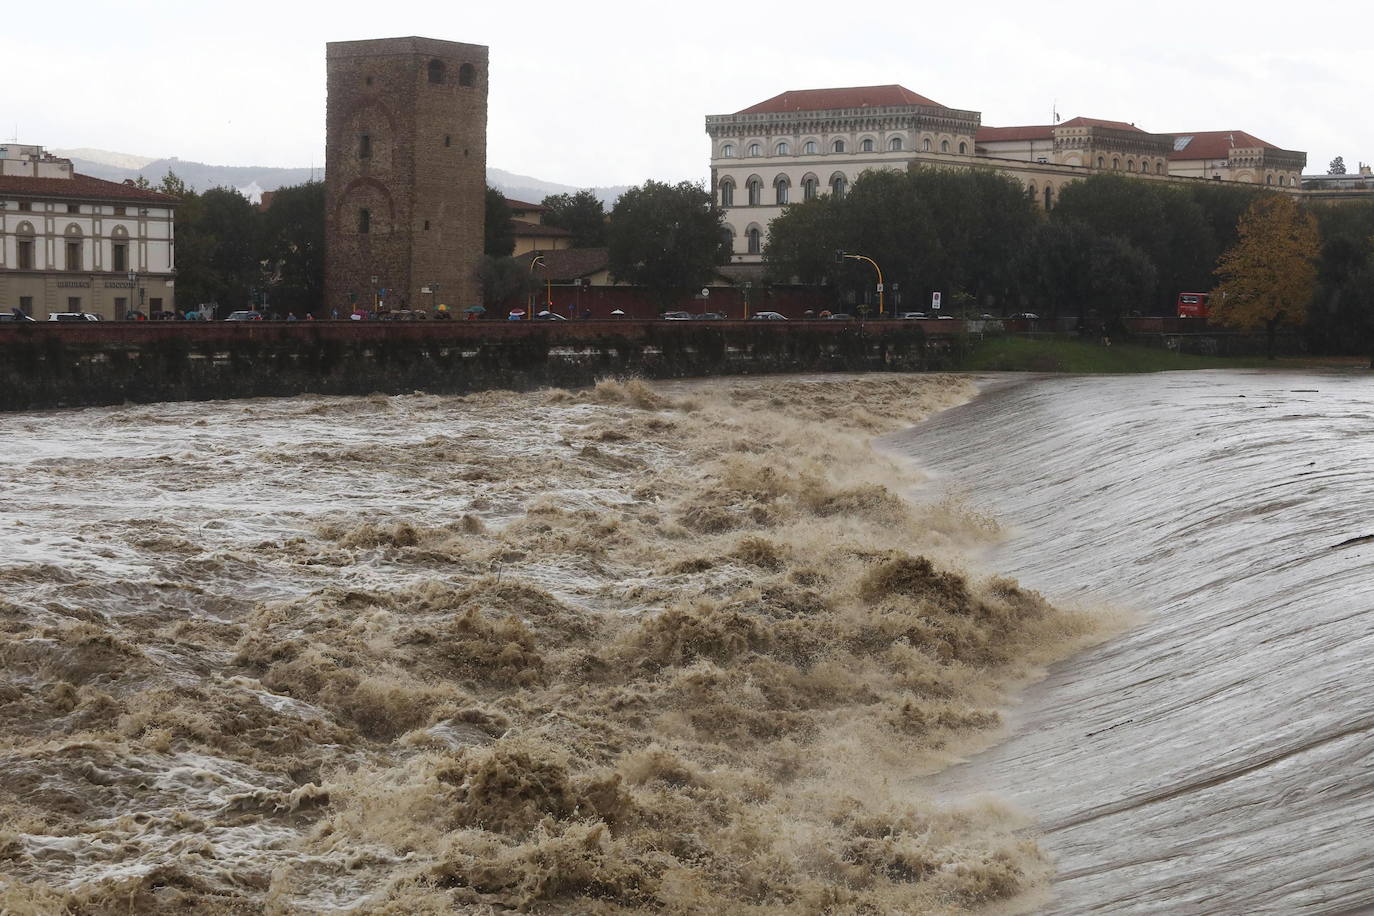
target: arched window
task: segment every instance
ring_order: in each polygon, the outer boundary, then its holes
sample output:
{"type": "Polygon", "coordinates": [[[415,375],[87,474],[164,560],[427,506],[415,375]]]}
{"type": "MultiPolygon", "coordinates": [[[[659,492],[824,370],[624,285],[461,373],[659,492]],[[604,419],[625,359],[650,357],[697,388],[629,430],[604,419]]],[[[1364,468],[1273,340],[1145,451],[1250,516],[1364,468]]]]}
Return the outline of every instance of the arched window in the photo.
{"type": "Polygon", "coordinates": [[[861,152],[873,152],[875,149],[875,141],[871,138],[866,138],[861,141],[861,152]]]}
{"type": "Polygon", "coordinates": [[[473,87],[476,83],[476,69],[471,63],[465,63],[460,66],[458,80],[460,86],[465,87],[473,87]]]}
{"type": "Polygon", "coordinates": [[[923,140],[923,151],[931,151],[932,147],[931,140],[927,138],[923,140]]]}
{"type": "Polygon", "coordinates": [[[83,260],[82,255],[83,249],[82,232],[78,224],[72,223],[65,229],[65,262],[64,266],[66,270],[77,271],[83,270],[83,260]]]}
{"type": "Polygon", "coordinates": [[[819,182],[815,176],[808,176],[802,179],[803,200],[807,201],[815,199],[818,195],[819,182]]]}
{"type": "Polygon", "coordinates": [[[1037,188],[1035,183],[1031,182],[1027,187],[1026,192],[1027,198],[1033,203],[1035,202],[1037,194],[1037,188]]]}
{"type": "Polygon", "coordinates": [[[832,152],[837,153],[844,153],[846,149],[845,142],[843,139],[835,139],[832,144],[832,152]]]}
{"type": "Polygon", "coordinates": [[[783,156],[790,155],[790,144],[786,141],[781,141],[775,145],[775,155],[783,156]]]}
{"type": "Polygon", "coordinates": [[[841,174],[837,174],[832,177],[830,184],[831,194],[836,198],[842,199],[845,195],[847,186],[846,178],[841,174]]]}
{"type": "Polygon", "coordinates": [[[1053,187],[1048,184],[1043,188],[1044,206],[1047,211],[1053,208],[1053,187]]]}
{"type": "Polygon", "coordinates": [[[125,273],[129,268],[129,237],[127,229],[121,225],[116,225],[111,233],[111,258],[109,270],[116,273],[125,273]]]}
{"type": "Polygon", "coordinates": [[[1105,168],[1105,161],[1104,157],[1100,156],[1097,159],[1097,168],[1105,168]]]}
{"type": "Polygon", "coordinates": [[[1164,172],[1164,162],[1160,161],[1156,163],[1156,174],[1162,175],[1164,172]]]}
{"type": "Polygon", "coordinates": [[[730,143],[722,145],[721,152],[721,158],[734,158],[735,154],[735,146],[730,143]]]}
{"type": "Polygon", "coordinates": [[[724,225],[721,230],[721,245],[728,251],[732,253],[734,252],[736,234],[732,226],[724,225]]]}
{"type": "Polygon", "coordinates": [[[788,192],[790,187],[790,183],[786,176],[780,175],[774,181],[775,196],[776,204],[781,206],[788,203],[788,192]]]}
{"type": "Polygon", "coordinates": [[[733,180],[729,178],[724,178],[720,184],[720,207],[732,207],[734,195],[735,185],[733,180]]]}
{"type": "Polygon", "coordinates": [[[1120,166],[1120,160],[1117,158],[1113,158],[1112,163],[1112,170],[1119,170],[1120,166]]]}
{"type": "Polygon", "coordinates": [[[949,142],[946,140],[941,140],[941,147],[940,151],[943,153],[949,153],[949,142]]]}
{"type": "Polygon", "coordinates": [[[761,194],[762,182],[756,177],[749,179],[747,186],[748,206],[757,206],[761,204],[761,194]]]}
{"type": "Polygon", "coordinates": [[[429,83],[434,84],[443,84],[445,77],[445,66],[442,61],[435,59],[429,62],[427,67],[428,79],[429,83]]]}
{"type": "Polygon", "coordinates": [[[967,144],[961,141],[959,144],[958,151],[961,155],[967,153],[967,144]]]}
{"type": "Polygon", "coordinates": [[[747,239],[747,253],[752,254],[761,254],[761,232],[759,228],[755,227],[751,227],[747,231],[746,235],[747,239]]]}
{"type": "Polygon", "coordinates": [[[758,143],[752,143],[748,146],[747,155],[750,157],[756,157],[761,155],[761,145],[758,143]]]}
{"type": "Polygon", "coordinates": [[[899,136],[893,136],[889,142],[889,150],[894,151],[899,151],[903,149],[903,139],[899,136]]]}
{"type": "Polygon", "coordinates": [[[804,154],[816,154],[818,151],[818,143],[814,140],[809,140],[805,142],[803,149],[804,154]]]}
{"type": "Polygon", "coordinates": [[[16,231],[17,239],[17,267],[21,270],[32,270],[34,266],[34,229],[32,224],[26,221],[19,223],[16,231]]]}
{"type": "Polygon", "coordinates": [[[1273,175],[1266,175],[1266,185],[1272,185],[1273,181],[1273,175]]]}

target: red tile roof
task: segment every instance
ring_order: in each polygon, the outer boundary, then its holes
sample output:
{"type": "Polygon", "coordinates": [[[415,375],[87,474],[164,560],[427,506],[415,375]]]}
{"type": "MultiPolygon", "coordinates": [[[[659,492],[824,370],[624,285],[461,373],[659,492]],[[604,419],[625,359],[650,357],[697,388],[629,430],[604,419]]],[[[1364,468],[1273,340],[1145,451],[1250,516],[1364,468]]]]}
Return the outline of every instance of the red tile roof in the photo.
{"type": "Polygon", "coordinates": [[[1178,132],[1170,134],[1175,138],[1175,149],[1167,157],[1172,160],[1227,159],[1232,148],[1261,148],[1275,150],[1279,148],[1243,131],[1234,130],[1230,131],[1178,132]],[[1179,150],[1180,141],[1186,137],[1192,138],[1179,150]]]}
{"type": "Polygon", "coordinates": [[[541,204],[527,202],[506,198],[506,203],[512,211],[542,212],[546,212],[551,209],[541,204]]]}
{"type": "Polygon", "coordinates": [[[1022,140],[1053,139],[1054,125],[1040,125],[1034,126],[1000,127],[980,127],[975,136],[975,142],[1021,141],[1022,140]]]}
{"type": "Polygon", "coordinates": [[[913,106],[946,107],[896,84],[880,86],[800,90],[791,90],[742,110],[736,114],[776,113],[874,107],[913,106]]]}
{"type": "Polygon", "coordinates": [[[129,184],[106,181],[82,174],[74,174],[73,178],[40,178],[10,175],[0,176],[0,194],[36,198],[82,199],[126,201],[142,201],[164,205],[178,203],[176,198],[159,192],[141,189],[129,184]]]}
{"type": "Polygon", "coordinates": [[[1146,132],[1130,123],[1083,117],[1077,117],[1056,125],[1058,127],[1095,126],[1145,133],[1146,132]]]}
{"type": "Polygon", "coordinates": [[[536,256],[542,257],[550,280],[557,281],[564,281],[593,275],[607,268],[609,263],[608,249],[604,247],[573,249],[539,252],[527,252],[514,259],[528,266],[536,256]]]}
{"type": "Polygon", "coordinates": [[[518,237],[568,237],[572,235],[571,231],[550,225],[536,224],[520,220],[512,219],[510,223],[513,234],[518,237]]]}

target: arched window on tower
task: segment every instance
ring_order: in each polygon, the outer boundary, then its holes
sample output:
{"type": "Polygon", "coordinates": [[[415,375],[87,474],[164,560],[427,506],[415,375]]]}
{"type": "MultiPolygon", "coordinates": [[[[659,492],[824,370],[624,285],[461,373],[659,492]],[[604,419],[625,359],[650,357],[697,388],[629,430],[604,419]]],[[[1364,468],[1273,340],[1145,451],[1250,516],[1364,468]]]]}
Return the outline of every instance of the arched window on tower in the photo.
{"type": "Polygon", "coordinates": [[[842,199],[845,195],[847,187],[847,183],[845,177],[841,174],[836,174],[830,181],[831,195],[838,199],[842,199]]]}
{"type": "Polygon", "coordinates": [[[1053,208],[1053,187],[1047,184],[1043,190],[1044,202],[1044,206],[1047,211],[1053,208]]]}
{"type": "Polygon", "coordinates": [[[846,149],[845,141],[842,139],[835,139],[832,144],[832,151],[835,153],[844,153],[846,149]]]}
{"type": "Polygon", "coordinates": [[[893,136],[889,142],[889,150],[894,151],[899,151],[903,149],[903,139],[899,136],[893,136]]]}
{"type": "Polygon", "coordinates": [[[818,195],[818,180],[813,176],[808,176],[802,180],[803,200],[805,201],[814,200],[818,195]]]}
{"type": "Polygon", "coordinates": [[[761,203],[761,194],[762,182],[757,178],[750,178],[747,184],[748,206],[759,206],[761,203]]]}
{"type": "Polygon", "coordinates": [[[871,152],[875,151],[875,141],[871,138],[865,138],[861,143],[861,152],[871,152]]]}
{"type": "Polygon", "coordinates": [[[428,78],[428,82],[432,84],[442,84],[445,79],[445,65],[441,60],[433,59],[428,64],[427,68],[428,78]]]}
{"type": "Polygon", "coordinates": [[[922,145],[923,151],[929,152],[932,149],[931,140],[927,138],[923,140],[922,145]]]}
{"type": "Polygon", "coordinates": [[[775,155],[782,156],[790,155],[790,144],[786,141],[779,141],[775,147],[775,155]]]}
{"type": "Polygon", "coordinates": [[[803,149],[804,154],[816,154],[818,151],[818,146],[816,140],[809,140],[805,142],[803,149]]]}
{"type": "Polygon", "coordinates": [[[941,140],[941,147],[940,151],[943,153],[949,153],[949,142],[946,140],[941,140]]]}
{"type": "Polygon", "coordinates": [[[731,178],[726,178],[721,181],[720,188],[720,207],[734,207],[733,201],[735,186],[734,182],[731,178]]]}
{"type": "Polygon", "coordinates": [[[761,254],[761,231],[756,227],[752,227],[746,232],[747,242],[747,253],[752,254],[761,254]]]}
{"type": "Polygon", "coordinates": [[[471,63],[465,63],[460,66],[458,78],[459,85],[465,87],[473,87],[476,83],[476,69],[471,63]]]}

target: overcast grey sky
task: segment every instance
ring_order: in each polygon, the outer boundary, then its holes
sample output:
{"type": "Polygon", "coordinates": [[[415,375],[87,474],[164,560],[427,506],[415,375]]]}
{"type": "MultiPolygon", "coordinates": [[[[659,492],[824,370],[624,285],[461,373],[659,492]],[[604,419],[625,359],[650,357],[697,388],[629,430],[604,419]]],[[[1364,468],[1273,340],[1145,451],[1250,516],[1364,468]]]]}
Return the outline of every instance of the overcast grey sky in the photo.
{"type": "Polygon", "coordinates": [[[1307,173],[1324,172],[1331,157],[1343,155],[1349,168],[1374,159],[1369,38],[1354,22],[1358,11],[1275,3],[1223,4],[1004,2],[921,4],[883,2],[663,5],[622,2],[337,2],[307,5],[250,0],[224,5],[123,0],[117,4],[72,0],[60,6],[10,3],[5,14],[7,76],[0,106],[0,137],[57,148],[89,147],[228,165],[306,166],[323,164],[326,41],[414,35],[489,45],[491,57],[488,163],[495,167],[577,187],[704,178],[708,171],[704,115],[733,112],[788,89],[898,83],[949,106],[981,111],[984,125],[1048,124],[1052,112],[1129,121],[1150,132],[1243,129],[1275,145],[1308,152],[1307,173]]]}

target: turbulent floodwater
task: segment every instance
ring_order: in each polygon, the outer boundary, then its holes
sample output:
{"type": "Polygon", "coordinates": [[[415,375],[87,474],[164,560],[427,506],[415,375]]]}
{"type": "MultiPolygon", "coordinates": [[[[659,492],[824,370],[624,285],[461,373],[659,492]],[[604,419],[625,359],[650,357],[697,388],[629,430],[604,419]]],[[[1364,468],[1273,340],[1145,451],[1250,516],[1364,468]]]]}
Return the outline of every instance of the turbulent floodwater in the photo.
{"type": "Polygon", "coordinates": [[[1036,823],[1058,869],[1050,912],[1365,913],[1374,907],[1374,565],[1374,381],[1367,376],[1202,372],[1116,378],[1038,379],[999,387],[889,442],[1008,522],[1008,535],[985,559],[1056,600],[1078,598],[1133,608],[1139,617],[1125,633],[1064,663],[1032,691],[1011,718],[1012,738],[937,779],[945,792],[990,792],[1017,803],[1036,823]]]}
{"type": "MultiPolygon", "coordinates": [[[[648,385],[607,382],[590,391],[225,402],[0,415],[0,629],[0,913],[16,913],[623,912],[955,912],[1023,901],[1043,888],[1050,867],[1033,829],[996,801],[939,804],[912,778],[996,737],[1011,688],[1094,639],[1097,622],[967,563],[1001,536],[996,521],[945,495],[905,500],[923,481],[911,465],[874,452],[867,443],[974,397],[971,380],[944,376],[830,377],[648,385]]],[[[1116,799],[1108,781],[1076,777],[1085,791],[1116,799]]],[[[1031,467],[1016,470],[1018,493],[1033,479],[1060,482],[1031,467]]],[[[1104,567],[1081,557],[1081,582],[1099,581],[1104,567]]],[[[1340,696],[1313,714],[1336,723],[1340,696]]]]}

